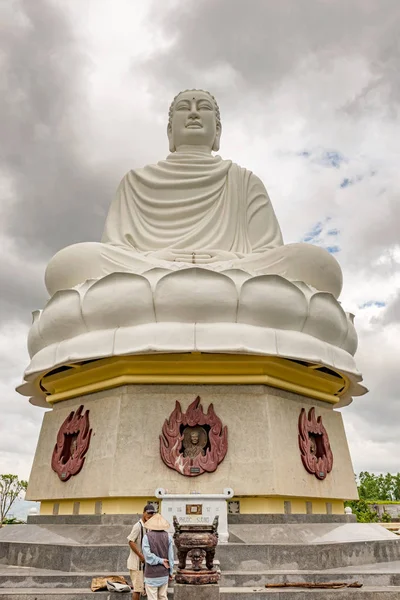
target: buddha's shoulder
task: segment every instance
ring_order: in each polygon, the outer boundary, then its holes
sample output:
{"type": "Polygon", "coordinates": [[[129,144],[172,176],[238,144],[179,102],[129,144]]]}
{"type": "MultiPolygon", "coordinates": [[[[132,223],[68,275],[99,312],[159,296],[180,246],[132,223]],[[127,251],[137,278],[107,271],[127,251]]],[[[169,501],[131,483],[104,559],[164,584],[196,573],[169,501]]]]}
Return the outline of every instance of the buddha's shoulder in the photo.
{"type": "Polygon", "coordinates": [[[264,186],[262,180],[251,170],[236,163],[232,162],[231,166],[231,170],[233,169],[241,177],[248,180],[249,184],[258,186],[259,185],[264,186]]]}

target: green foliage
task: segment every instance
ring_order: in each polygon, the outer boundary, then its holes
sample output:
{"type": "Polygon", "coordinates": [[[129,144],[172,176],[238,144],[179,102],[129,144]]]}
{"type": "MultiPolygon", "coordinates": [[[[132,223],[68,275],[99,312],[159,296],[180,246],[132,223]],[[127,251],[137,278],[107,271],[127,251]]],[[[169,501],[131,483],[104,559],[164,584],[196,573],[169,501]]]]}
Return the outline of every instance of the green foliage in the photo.
{"type": "Polygon", "coordinates": [[[15,517],[10,517],[12,518],[5,518],[3,521],[3,525],[10,525],[19,524],[23,524],[26,522],[24,521],[20,520],[15,517]]]}
{"type": "Polygon", "coordinates": [[[381,522],[386,522],[388,523],[392,521],[390,514],[385,511],[384,511],[380,518],[381,520],[381,522]]]}
{"type": "Polygon", "coordinates": [[[385,512],[379,517],[376,511],[372,509],[371,504],[394,504],[400,502],[400,473],[393,475],[389,473],[376,475],[365,471],[360,473],[356,478],[358,483],[359,501],[345,503],[351,507],[359,522],[391,522],[392,519],[389,513],[385,512]]]}
{"type": "Polygon", "coordinates": [[[377,475],[369,472],[361,472],[358,478],[358,488],[360,499],[363,499],[375,502],[391,502],[400,500],[400,473],[393,475],[389,473],[377,475]]]}
{"type": "Polygon", "coordinates": [[[27,489],[27,482],[19,479],[17,475],[9,474],[2,474],[0,477],[0,528],[5,522],[7,515],[16,499],[20,497],[21,493],[27,489]]]}
{"type": "Polygon", "coordinates": [[[379,521],[378,515],[376,511],[371,510],[371,508],[368,504],[363,498],[357,501],[346,502],[346,506],[350,506],[352,508],[353,514],[355,514],[358,522],[366,523],[377,522],[379,521]]]}

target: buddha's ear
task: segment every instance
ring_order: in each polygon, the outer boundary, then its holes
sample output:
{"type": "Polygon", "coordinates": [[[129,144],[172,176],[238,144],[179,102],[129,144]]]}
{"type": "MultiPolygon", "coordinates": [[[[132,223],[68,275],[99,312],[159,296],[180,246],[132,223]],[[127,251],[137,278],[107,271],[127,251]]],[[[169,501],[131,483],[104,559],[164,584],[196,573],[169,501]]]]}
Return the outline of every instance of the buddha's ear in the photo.
{"type": "Polygon", "coordinates": [[[173,139],[172,128],[170,124],[168,124],[167,131],[168,138],[169,142],[169,149],[171,153],[175,152],[176,150],[175,145],[173,139]]]}
{"type": "Polygon", "coordinates": [[[220,140],[222,131],[221,126],[222,125],[217,125],[216,135],[214,141],[213,145],[212,150],[216,152],[219,150],[220,146],[220,140]]]}

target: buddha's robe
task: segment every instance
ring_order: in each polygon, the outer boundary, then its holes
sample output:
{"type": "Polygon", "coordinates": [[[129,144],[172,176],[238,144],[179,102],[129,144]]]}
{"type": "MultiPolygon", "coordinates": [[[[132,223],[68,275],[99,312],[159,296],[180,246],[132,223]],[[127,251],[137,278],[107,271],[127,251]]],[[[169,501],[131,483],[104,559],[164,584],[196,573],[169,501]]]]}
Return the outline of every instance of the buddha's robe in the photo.
{"type": "Polygon", "coordinates": [[[217,249],[232,252],[237,259],[283,245],[280,229],[266,190],[258,177],[228,160],[204,154],[187,154],[173,153],[165,160],[138,170],[129,172],[122,181],[110,209],[106,222],[102,243],[127,248],[150,257],[153,251],[165,249],[180,249],[191,253],[217,249]]]}
{"type": "Polygon", "coordinates": [[[59,289],[75,286],[88,279],[96,279],[113,272],[127,272],[142,273],[156,266],[174,270],[186,267],[196,261],[196,255],[209,256],[200,266],[218,271],[237,268],[256,274],[275,273],[293,280],[300,280],[316,288],[339,295],[341,287],[341,274],[339,265],[325,250],[308,244],[295,244],[284,246],[279,225],[264,185],[253,173],[229,161],[210,154],[188,153],[172,153],[166,160],[130,172],[123,178],[109,211],[101,243],[76,244],[60,251],[50,262],[46,272],[46,284],[51,295],[59,289]],[[171,260],[171,253],[187,253],[187,260],[171,260]]]}

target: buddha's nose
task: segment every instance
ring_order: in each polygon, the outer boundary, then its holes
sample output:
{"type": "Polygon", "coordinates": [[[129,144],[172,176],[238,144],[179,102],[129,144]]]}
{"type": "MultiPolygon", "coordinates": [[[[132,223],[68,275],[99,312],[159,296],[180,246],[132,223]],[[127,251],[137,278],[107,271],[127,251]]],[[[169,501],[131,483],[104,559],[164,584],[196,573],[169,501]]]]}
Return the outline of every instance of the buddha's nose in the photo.
{"type": "Polygon", "coordinates": [[[199,113],[197,109],[196,103],[194,100],[191,104],[191,109],[188,117],[192,119],[199,118],[199,113]]]}

